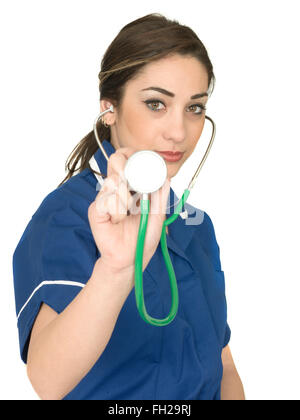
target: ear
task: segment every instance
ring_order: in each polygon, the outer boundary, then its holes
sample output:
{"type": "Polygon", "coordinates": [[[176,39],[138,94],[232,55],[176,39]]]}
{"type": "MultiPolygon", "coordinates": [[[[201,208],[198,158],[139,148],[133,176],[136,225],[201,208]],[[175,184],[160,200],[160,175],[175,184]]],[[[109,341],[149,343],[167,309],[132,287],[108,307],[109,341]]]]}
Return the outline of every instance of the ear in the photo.
{"type": "MultiPolygon", "coordinates": [[[[116,116],[115,117],[116,110],[115,105],[113,111],[114,112],[109,112],[107,113],[103,116],[106,123],[110,125],[111,125],[115,122],[116,116]]],[[[100,112],[102,112],[109,108],[113,105],[111,101],[104,99],[106,100],[100,100],[100,112]]]]}

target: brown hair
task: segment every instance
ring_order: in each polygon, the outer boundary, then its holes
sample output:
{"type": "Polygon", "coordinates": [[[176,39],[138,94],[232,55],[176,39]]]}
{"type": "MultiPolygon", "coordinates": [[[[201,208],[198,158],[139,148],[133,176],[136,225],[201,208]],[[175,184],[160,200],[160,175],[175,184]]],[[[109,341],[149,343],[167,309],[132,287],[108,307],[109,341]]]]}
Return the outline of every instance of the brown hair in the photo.
{"type": "MultiPolygon", "coordinates": [[[[193,30],[175,20],[170,20],[158,13],[152,13],[138,19],[124,26],[107,49],[102,59],[100,72],[98,76],[99,82],[100,100],[107,99],[116,107],[121,106],[126,82],[137,76],[140,69],[149,63],[172,54],[188,55],[197,58],[207,69],[209,89],[211,94],[215,84],[215,78],[212,65],[205,47],[193,30]]],[[[66,162],[65,169],[69,172],[59,186],[73,176],[76,171],[82,172],[86,168],[90,168],[89,161],[99,147],[93,131],[91,131],[78,143],[69,156],[66,162]],[[80,166],[76,169],[78,162],[80,166]]],[[[97,130],[100,141],[105,140],[110,141],[110,128],[100,124],[97,130]]]]}

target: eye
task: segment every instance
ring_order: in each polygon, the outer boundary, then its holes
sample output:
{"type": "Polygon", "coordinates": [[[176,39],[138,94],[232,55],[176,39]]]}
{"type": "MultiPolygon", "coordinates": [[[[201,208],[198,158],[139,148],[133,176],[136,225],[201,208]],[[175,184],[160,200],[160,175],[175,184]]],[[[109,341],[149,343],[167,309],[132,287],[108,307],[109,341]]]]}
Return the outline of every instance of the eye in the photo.
{"type": "MultiPolygon", "coordinates": [[[[154,99],[153,100],[149,100],[143,101],[148,105],[146,106],[150,105],[155,104],[161,103],[160,104],[164,105],[163,102],[162,102],[159,100],[154,99]]],[[[161,109],[163,108],[154,107],[156,108],[149,107],[147,107],[151,110],[155,112],[159,111],[161,109]]]]}
{"type": "MultiPolygon", "coordinates": [[[[163,102],[157,99],[152,99],[144,101],[148,107],[151,110],[155,112],[157,112],[161,110],[162,108],[157,107],[159,106],[152,107],[153,103],[155,105],[161,104],[164,106],[165,106],[163,102]],[[148,106],[149,104],[151,107],[148,106]]],[[[196,107],[200,108],[200,111],[195,112],[191,112],[196,115],[201,115],[206,109],[206,108],[203,104],[199,103],[198,103],[190,106],[189,109],[196,107]]],[[[187,111],[190,112],[192,111],[187,111]]]]}
{"type": "Polygon", "coordinates": [[[194,112],[193,113],[197,115],[201,115],[203,112],[204,110],[205,112],[206,108],[203,104],[199,103],[198,104],[194,104],[189,107],[189,108],[196,107],[200,108],[201,110],[202,111],[194,112]]]}

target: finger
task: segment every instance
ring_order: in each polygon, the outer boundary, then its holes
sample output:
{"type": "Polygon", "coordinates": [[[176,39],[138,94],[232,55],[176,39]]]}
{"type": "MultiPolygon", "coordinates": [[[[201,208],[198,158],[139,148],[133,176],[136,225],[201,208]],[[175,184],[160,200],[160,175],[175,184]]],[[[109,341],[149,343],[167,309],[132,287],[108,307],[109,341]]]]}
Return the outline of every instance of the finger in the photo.
{"type": "Polygon", "coordinates": [[[110,156],[108,161],[107,164],[107,176],[110,177],[113,175],[118,175],[119,178],[123,181],[125,181],[124,170],[127,160],[123,154],[115,152],[110,156]]]}
{"type": "Polygon", "coordinates": [[[124,171],[126,164],[126,163],[130,156],[136,152],[137,150],[130,147],[124,147],[117,149],[114,153],[110,155],[107,166],[107,175],[109,176],[115,173],[119,175],[122,180],[125,180],[124,171]]]}
{"type": "Polygon", "coordinates": [[[119,180],[119,177],[115,174],[108,177],[106,177],[103,184],[102,185],[98,194],[99,197],[107,193],[109,193],[115,191],[117,188],[117,184],[119,180]]]}
{"type": "Polygon", "coordinates": [[[97,206],[97,202],[95,201],[93,202],[92,202],[88,209],[88,217],[90,225],[93,231],[93,229],[95,229],[96,224],[100,223],[104,223],[110,220],[110,216],[106,211],[102,211],[101,207],[98,211],[97,206]]]}
{"type": "Polygon", "coordinates": [[[117,192],[108,192],[99,197],[96,201],[96,207],[98,216],[106,220],[106,221],[110,219],[113,223],[118,223],[126,216],[125,212],[125,208],[116,193],[117,192]]]}
{"type": "Polygon", "coordinates": [[[108,198],[108,205],[109,213],[111,217],[111,222],[115,224],[121,222],[127,215],[127,208],[120,199],[119,194],[118,196],[117,191],[115,194],[111,194],[108,198]]]}
{"type": "Polygon", "coordinates": [[[131,195],[128,190],[127,183],[120,181],[118,174],[113,174],[108,179],[107,177],[99,193],[96,198],[97,208],[99,214],[110,214],[114,223],[120,222],[122,220],[127,216],[129,210],[132,205],[133,200],[131,195]]]}
{"type": "Polygon", "coordinates": [[[117,189],[117,194],[119,197],[122,206],[121,210],[124,211],[122,210],[126,209],[126,213],[127,215],[127,211],[132,207],[133,203],[133,197],[130,193],[128,188],[128,184],[125,180],[125,182],[120,181],[118,184],[117,189]]]}
{"type": "Polygon", "coordinates": [[[96,199],[95,200],[97,210],[99,214],[108,214],[109,212],[108,200],[110,196],[115,194],[115,191],[106,191],[101,194],[97,195],[96,199]]]}

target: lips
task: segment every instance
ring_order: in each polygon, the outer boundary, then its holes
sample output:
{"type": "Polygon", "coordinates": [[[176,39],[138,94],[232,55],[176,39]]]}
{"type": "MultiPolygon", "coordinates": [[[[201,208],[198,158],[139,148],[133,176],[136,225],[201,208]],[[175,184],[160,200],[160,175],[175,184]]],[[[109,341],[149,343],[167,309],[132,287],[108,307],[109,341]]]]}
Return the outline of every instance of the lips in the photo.
{"type": "Polygon", "coordinates": [[[183,152],[179,152],[161,151],[157,151],[166,161],[171,162],[176,162],[180,160],[183,156],[184,153],[183,152]]]}

